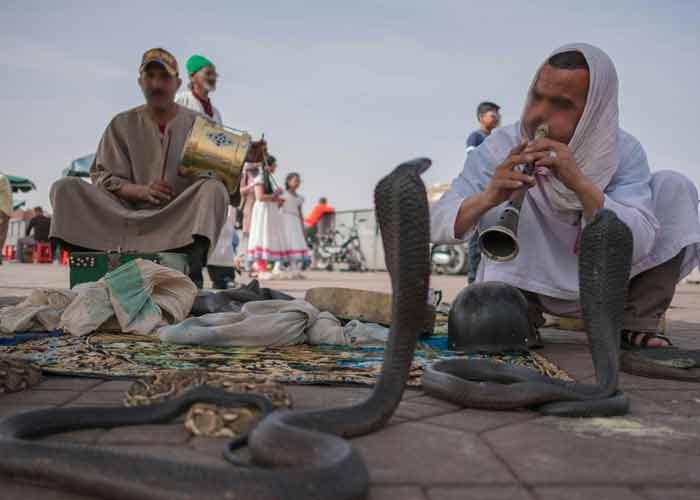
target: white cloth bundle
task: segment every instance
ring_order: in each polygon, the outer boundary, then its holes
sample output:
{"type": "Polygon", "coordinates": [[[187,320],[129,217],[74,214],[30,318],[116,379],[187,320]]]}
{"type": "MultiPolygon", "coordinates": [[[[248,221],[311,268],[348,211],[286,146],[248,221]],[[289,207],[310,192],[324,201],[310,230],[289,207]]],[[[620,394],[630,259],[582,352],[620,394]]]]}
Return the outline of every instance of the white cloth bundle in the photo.
{"type": "Polygon", "coordinates": [[[178,324],[161,327],[157,332],[161,341],[181,344],[223,346],[279,347],[304,343],[315,344],[332,344],[349,346],[364,344],[382,344],[388,339],[388,330],[380,325],[368,324],[352,321],[343,327],[338,319],[328,312],[321,312],[310,303],[300,299],[290,300],[273,300],[249,302],[244,304],[240,312],[213,313],[187,319],[178,324]]]}

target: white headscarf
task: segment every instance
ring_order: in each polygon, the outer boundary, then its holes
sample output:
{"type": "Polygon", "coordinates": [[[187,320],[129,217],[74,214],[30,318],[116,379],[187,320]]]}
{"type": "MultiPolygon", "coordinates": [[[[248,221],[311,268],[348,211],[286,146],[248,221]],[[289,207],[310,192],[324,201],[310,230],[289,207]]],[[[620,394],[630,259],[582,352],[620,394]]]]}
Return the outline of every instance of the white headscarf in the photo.
{"type": "MultiPolygon", "coordinates": [[[[620,156],[618,145],[619,126],[618,109],[618,77],[613,63],[607,54],[597,47],[582,43],[571,43],[556,49],[548,58],[556,54],[569,51],[577,51],[583,54],[589,67],[589,85],[585,107],[571,140],[568,145],[578,166],[592,183],[602,190],[607,186],[618,167],[620,156]]],[[[540,185],[554,208],[561,210],[582,210],[582,206],[576,195],[553,176],[548,175],[540,185]]],[[[534,77],[530,87],[531,92],[546,61],[540,67],[534,77]]],[[[546,175],[548,171],[542,168],[541,173],[546,175]]],[[[522,134],[526,135],[523,127],[522,134]]]]}

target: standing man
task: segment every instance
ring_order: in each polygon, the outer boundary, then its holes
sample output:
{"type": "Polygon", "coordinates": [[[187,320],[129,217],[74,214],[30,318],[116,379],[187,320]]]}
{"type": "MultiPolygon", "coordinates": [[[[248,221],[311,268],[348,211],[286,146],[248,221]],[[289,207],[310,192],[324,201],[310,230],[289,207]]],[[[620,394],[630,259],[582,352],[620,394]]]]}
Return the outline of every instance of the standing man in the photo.
{"type": "MultiPolygon", "coordinates": [[[[4,249],[4,245],[9,227],[9,222],[12,211],[12,192],[10,183],[8,177],[4,174],[0,172],[0,252],[4,249]]],[[[0,253],[0,265],[2,264],[2,253],[0,253]]]]}
{"type": "Polygon", "coordinates": [[[317,232],[319,222],[324,215],[335,212],[335,208],[329,205],[325,197],[321,197],[316,205],[315,204],[308,216],[304,220],[305,234],[306,232],[307,237],[315,237],[317,232]]]}
{"type": "MultiPolygon", "coordinates": [[[[480,127],[469,135],[466,142],[466,150],[467,154],[478,147],[491,133],[500,123],[500,106],[492,102],[485,101],[480,103],[477,109],[477,117],[480,127]]],[[[481,253],[478,244],[478,232],[469,240],[468,251],[468,284],[475,282],[479,264],[481,260],[481,253]]]]}
{"type": "Polygon", "coordinates": [[[578,243],[584,226],[602,208],[612,210],[630,229],[633,235],[633,256],[622,330],[623,344],[659,347],[671,343],[662,333],[662,319],[672,300],[677,282],[700,263],[700,229],[697,188],[684,176],[671,170],[651,173],[644,149],[637,139],[619,127],[618,106],[618,78],[614,64],[606,53],[592,45],[577,43],[559,48],[548,57],[536,72],[529,90],[520,122],[498,129],[467,157],[463,170],[453,181],[450,189],[431,209],[431,233],[433,242],[455,242],[470,238],[480,222],[487,224],[496,217],[513,192],[525,185],[529,188],[520,212],[518,234],[520,251],[512,261],[500,262],[485,258],[479,270],[478,281],[503,281],[523,290],[529,301],[533,327],[543,324],[542,312],[569,317],[580,317],[578,266],[578,243]],[[549,126],[549,137],[534,140],[535,131],[542,123],[549,126]],[[537,168],[535,176],[526,175],[516,167],[533,163],[537,168]]]}
{"type": "MultiPolygon", "coordinates": [[[[209,94],[215,91],[218,75],[214,64],[204,56],[194,55],[188,59],[186,65],[189,78],[188,88],[177,95],[175,99],[176,103],[198,113],[204,115],[219,125],[223,125],[221,116],[217,108],[212,105],[209,94]]],[[[231,244],[232,236],[235,231],[235,208],[229,206],[226,219],[220,236],[207,264],[208,273],[215,289],[226,289],[235,281],[235,270],[233,266],[234,256],[231,244]]]]}
{"type": "Polygon", "coordinates": [[[468,137],[466,143],[466,149],[467,153],[479,146],[500,123],[500,106],[492,102],[484,101],[479,104],[477,108],[477,119],[479,123],[479,128],[471,133],[468,137]]]}
{"type": "Polygon", "coordinates": [[[329,205],[325,197],[321,197],[316,205],[315,204],[308,216],[304,220],[304,230],[307,241],[311,243],[312,247],[311,256],[311,267],[315,269],[320,245],[320,236],[331,229],[329,226],[331,222],[330,216],[324,217],[328,214],[335,214],[335,208],[329,205]]]}

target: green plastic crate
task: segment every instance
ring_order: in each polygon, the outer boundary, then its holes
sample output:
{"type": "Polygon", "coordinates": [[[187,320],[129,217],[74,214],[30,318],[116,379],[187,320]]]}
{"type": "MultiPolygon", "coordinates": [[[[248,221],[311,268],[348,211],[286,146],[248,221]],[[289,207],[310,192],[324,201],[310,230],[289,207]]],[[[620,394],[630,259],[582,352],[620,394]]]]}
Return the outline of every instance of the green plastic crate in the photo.
{"type": "Polygon", "coordinates": [[[75,252],[70,255],[69,261],[70,281],[71,288],[79,284],[98,281],[107,273],[132,260],[140,258],[154,262],[179,271],[186,275],[189,273],[189,260],[186,254],[167,252],[154,253],[120,252],[75,252]]]}

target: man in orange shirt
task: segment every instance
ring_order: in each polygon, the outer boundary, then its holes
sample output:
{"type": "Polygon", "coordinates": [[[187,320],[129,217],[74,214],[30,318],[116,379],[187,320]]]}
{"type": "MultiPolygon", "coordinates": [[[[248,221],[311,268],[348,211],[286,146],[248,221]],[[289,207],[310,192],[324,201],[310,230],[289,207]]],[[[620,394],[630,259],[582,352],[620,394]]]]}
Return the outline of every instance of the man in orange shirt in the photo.
{"type": "Polygon", "coordinates": [[[321,197],[318,203],[313,207],[311,212],[304,221],[305,231],[307,238],[316,236],[318,223],[323,216],[328,213],[334,213],[335,209],[331,206],[327,204],[327,200],[325,197],[321,197]]]}

